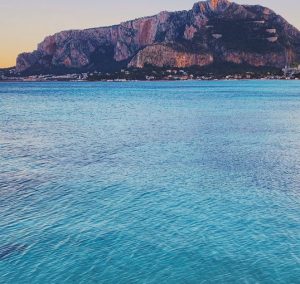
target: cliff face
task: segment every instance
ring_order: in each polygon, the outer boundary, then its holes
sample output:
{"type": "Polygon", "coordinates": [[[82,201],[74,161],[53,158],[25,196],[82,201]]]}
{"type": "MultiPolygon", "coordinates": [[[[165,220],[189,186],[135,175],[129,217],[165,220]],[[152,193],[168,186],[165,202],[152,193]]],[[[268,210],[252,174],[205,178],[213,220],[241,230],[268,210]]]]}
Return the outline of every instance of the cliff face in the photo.
{"type": "Polygon", "coordinates": [[[204,66],[213,63],[213,55],[208,53],[197,53],[174,50],[171,45],[171,47],[165,45],[157,44],[155,45],[151,45],[146,47],[138,53],[129,63],[129,67],[135,67],[142,68],[146,65],[151,65],[159,67],[177,67],[182,68],[189,67],[195,65],[200,66],[204,66]]]}
{"type": "Polygon", "coordinates": [[[217,62],[226,62],[256,66],[282,67],[287,63],[300,62],[300,32],[281,17],[269,9],[259,6],[240,5],[224,0],[211,0],[209,1],[196,3],[191,10],[178,12],[163,12],[157,15],[126,22],[116,26],[83,30],[64,31],[48,37],[43,42],[39,44],[37,50],[31,53],[23,53],[18,56],[16,68],[18,72],[39,72],[61,68],[65,69],[106,70],[115,69],[123,67],[142,67],[148,64],[163,67],[188,67],[193,65],[204,66],[217,62]]]}

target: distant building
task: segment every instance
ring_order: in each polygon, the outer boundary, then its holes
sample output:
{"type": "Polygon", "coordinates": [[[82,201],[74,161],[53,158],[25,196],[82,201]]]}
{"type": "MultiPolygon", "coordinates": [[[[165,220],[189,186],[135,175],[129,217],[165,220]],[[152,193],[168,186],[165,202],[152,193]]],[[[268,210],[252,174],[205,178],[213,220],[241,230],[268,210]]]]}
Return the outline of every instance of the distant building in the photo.
{"type": "Polygon", "coordinates": [[[299,67],[293,67],[285,66],[285,68],[281,71],[283,71],[285,76],[288,77],[292,77],[292,76],[300,74],[300,65],[297,66],[299,67]]]}

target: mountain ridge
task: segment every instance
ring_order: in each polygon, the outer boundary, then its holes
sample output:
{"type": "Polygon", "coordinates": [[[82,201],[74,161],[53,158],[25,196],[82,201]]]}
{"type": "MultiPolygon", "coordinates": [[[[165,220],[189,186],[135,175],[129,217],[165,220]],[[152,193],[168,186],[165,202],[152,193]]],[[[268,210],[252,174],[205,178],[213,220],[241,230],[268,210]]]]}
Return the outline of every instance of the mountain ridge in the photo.
{"type": "Polygon", "coordinates": [[[31,73],[50,72],[60,68],[67,70],[110,70],[131,67],[142,68],[147,65],[152,65],[158,67],[176,67],[205,66],[218,62],[241,64],[246,64],[257,67],[266,66],[282,68],[287,64],[300,62],[300,32],[283,18],[270,9],[259,5],[240,5],[227,0],[210,0],[195,3],[191,10],[171,12],[164,11],[152,16],[143,17],[123,22],[117,25],[79,30],[67,30],[46,37],[38,46],[37,50],[30,53],[23,53],[18,56],[16,67],[17,72],[26,72],[31,73]]]}

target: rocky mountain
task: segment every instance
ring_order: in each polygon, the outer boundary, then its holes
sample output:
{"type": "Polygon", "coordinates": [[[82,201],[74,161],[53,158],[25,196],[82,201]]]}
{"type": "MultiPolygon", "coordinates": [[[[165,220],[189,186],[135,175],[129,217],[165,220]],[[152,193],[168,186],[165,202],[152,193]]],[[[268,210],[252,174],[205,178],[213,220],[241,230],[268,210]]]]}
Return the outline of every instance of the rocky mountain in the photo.
{"type": "Polygon", "coordinates": [[[20,54],[17,59],[16,70],[23,73],[52,72],[59,70],[65,70],[65,72],[72,70],[111,70],[129,67],[135,67],[142,68],[147,65],[152,65],[158,67],[175,67],[206,66],[216,63],[226,63],[260,67],[268,66],[282,68],[287,64],[300,63],[300,32],[279,15],[267,8],[260,6],[241,5],[225,0],[211,0],[196,3],[191,10],[176,12],[162,12],[157,15],[138,19],[122,23],[119,25],[81,30],[64,31],[47,37],[38,46],[36,52],[20,54]]]}

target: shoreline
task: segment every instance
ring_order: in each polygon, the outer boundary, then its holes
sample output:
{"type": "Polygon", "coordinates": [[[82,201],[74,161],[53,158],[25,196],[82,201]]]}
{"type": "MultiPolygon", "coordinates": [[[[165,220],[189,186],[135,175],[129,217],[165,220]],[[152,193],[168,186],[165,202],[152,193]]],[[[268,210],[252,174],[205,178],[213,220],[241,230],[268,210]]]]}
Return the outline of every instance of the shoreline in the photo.
{"type": "Polygon", "coordinates": [[[0,80],[0,83],[40,83],[53,82],[57,83],[60,82],[64,83],[68,82],[77,83],[75,82],[86,83],[94,83],[98,82],[109,83],[113,83],[146,82],[185,82],[190,81],[195,82],[199,82],[204,81],[202,82],[213,81],[300,81],[300,79],[298,78],[253,78],[249,79],[245,78],[237,79],[229,79],[223,78],[221,79],[198,79],[176,80],[163,80],[165,79],[159,80],[54,80],[26,80],[28,79],[22,80],[0,80]]]}

